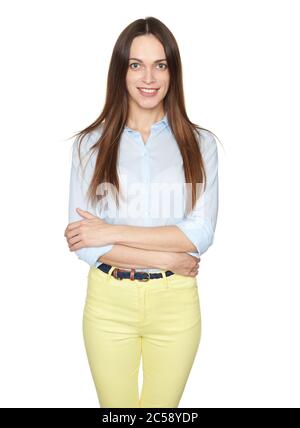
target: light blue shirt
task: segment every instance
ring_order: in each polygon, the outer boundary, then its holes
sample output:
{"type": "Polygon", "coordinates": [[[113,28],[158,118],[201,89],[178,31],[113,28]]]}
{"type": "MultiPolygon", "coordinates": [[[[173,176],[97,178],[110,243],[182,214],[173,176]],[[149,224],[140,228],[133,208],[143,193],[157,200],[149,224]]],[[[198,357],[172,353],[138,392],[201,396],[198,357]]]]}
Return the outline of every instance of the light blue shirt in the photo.
{"type": "MultiPolygon", "coordinates": [[[[218,209],[218,153],[216,140],[211,132],[204,130],[199,130],[197,136],[205,167],[207,178],[206,190],[197,201],[194,209],[188,216],[184,215],[186,196],[185,180],[182,157],[178,146],[169,126],[167,114],[162,119],[151,126],[151,133],[145,144],[139,131],[125,127],[121,135],[117,165],[117,169],[119,177],[120,189],[126,196],[124,200],[120,198],[119,211],[113,198],[108,198],[108,204],[101,208],[97,205],[94,209],[87,201],[86,194],[95,165],[96,154],[89,152],[89,148],[97,141],[102,131],[102,126],[84,137],[80,147],[84,168],[80,168],[77,149],[78,145],[78,138],[73,142],[69,194],[69,223],[84,219],[76,211],[77,207],[88,211],[101,218],[105,219],[107,223],[149,227],[176,225],[196,247],[197,251],[188,253],[199,258],[209,247],[213,242],[217,219],[218,209]]],[[[95,267],[101,264],[97,259],[113,248],[113,244],[102,246],[81,248],[75,252],[78,258],[95,267]]],[[[138,271],[159,272],[159,268],[137,268],[138,271]]]]}

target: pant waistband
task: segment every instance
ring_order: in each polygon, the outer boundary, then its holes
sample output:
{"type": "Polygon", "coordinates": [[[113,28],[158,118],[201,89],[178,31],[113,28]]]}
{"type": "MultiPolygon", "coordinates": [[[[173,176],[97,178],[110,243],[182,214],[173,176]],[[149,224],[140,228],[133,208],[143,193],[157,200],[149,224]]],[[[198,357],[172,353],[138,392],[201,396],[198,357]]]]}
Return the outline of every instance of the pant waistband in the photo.
{"type": "MultiPolygon", "coordinates": [[[[125,278],[133,280],[147,281],[151,279],[156,279],[161,278],[163,277],[162,273],[140,272],[135,271],[134,267],[130,271],[126,271],[118,268],[115,268],[112,272],[112,276],[117,279],[121,280],[125,278]]],[[[113,265],[110,265],[105,263],[101,263],[97,268],[106,273],[108,273],[112,266],[113,265]]],[[[174,274],[174,272],[173,272],[169,270],[165,271],[166,276],[169,276],[174,274]]]]}

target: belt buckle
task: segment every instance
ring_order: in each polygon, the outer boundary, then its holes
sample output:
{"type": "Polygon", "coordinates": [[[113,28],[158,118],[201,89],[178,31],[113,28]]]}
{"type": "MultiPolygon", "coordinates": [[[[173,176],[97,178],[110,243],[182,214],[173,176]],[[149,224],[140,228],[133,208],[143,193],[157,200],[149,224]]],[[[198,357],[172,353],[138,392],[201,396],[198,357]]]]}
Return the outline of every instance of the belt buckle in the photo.
{"type": "Polygon", "coordinates": [[[149,276],[147,278],[137,279],[139,281],[146,282],[144,281],[148,281],[152,278],[150,278],[150,273],[148,272],[142,272],[145,273],[149,276]]]}

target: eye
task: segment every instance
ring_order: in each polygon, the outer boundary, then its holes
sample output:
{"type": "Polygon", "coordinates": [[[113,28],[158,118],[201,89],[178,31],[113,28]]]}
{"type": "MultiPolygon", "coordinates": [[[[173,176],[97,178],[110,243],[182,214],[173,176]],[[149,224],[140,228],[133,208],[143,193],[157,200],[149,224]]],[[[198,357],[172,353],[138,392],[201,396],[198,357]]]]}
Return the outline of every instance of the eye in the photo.
{"type": "MultiPolygon", "coordinates": [[[[140,66],[140,64],[138,63],[131,63],[129,66],[130,68],[134,70],[138,69],[139,68],[135,66],[140,66]]],[[[163,63],[158,63],[160,64],[157,64],[159,68],[164,70],[168,68],[167,64],[163,63]]]]}
{"type": "Polygon", "coordinates": [[[169,66],[166,65],[168,64],[162,63],[157,64],[160,66],[160,65],[164,66],[163,69],[165,69],[169,66]]]}
{"type": "Polygon", "coordinates": [[[135,69],[138,67],[131,67],[134,65],[141,65],[138,63],[132,63],[128,66],[133,69],[135,69]]]}

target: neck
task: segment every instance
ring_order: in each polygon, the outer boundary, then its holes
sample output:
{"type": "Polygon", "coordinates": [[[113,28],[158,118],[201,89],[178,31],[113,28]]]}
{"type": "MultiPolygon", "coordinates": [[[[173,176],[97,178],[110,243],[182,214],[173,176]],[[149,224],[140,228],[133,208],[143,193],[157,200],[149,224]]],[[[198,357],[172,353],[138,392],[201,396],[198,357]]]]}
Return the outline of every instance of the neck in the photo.
{"type": "Polygon", "coordinates": [[[137,130],[144,132],[148,132],[153,124],[159,121],[163,118],[165,114],[163,109],[160,109],[156,111],[147,110],[136,112],[131,111],[129,112],[127,121],[126,126],[132,129],[137,130]]]}

